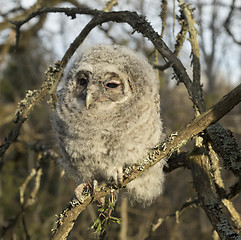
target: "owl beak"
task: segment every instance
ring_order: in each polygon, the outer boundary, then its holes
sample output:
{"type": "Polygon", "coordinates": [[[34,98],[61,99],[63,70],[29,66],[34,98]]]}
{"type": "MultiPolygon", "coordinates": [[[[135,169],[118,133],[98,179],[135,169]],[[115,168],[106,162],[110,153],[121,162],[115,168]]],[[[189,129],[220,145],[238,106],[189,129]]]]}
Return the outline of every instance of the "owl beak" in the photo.
{"type": "Polygon", "coordinates": [[[89,107],[93,102],[93,95],[91,93],[87,93],[86,100],[86,109],[90,108],[89,107]]]}

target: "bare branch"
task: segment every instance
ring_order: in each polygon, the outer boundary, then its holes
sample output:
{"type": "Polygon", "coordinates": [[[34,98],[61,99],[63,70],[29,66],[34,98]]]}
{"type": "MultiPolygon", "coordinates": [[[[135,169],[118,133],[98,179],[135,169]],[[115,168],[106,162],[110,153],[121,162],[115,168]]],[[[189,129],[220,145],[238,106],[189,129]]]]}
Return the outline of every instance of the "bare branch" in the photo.
{"type": "Polygon", "coordinates": [[[111,11],[112,8],[118,4],[118,0],[109,0],[106,4],[106,5],[103,10],[103,11],[107,12],[111,11]]]}
{"type": "Polygon", "coordinates": [[[230,7],[230,11],[228,16],[226,20],[225,21],[224,26],[227,32],[232,38],[234,42],[240,45],[241,45],[241,41],[238,41],[233,34],[230,29],[230,24],[233,13],[233,12],[235,9],[235,4],[236,0],[233,0],[232,3],[232,5],[230,7]]]}
{"type": "Polygon", "coordinates": [[[162,0],[161,11],[160,18],[161,16],[162,24],[161,37],[163,37],[166,24],[167,14],[167,0],[162,0]]]}
{"type": "Polygon", "coordinates": [[[121,228],[119,238],[120,236],[120,240],[125,240],[129,238],[127,238],[128,224],[128,200],[126,197],[122,199],[121,204],[121,228]]]}
{"type": "Polygon", "coordinates": [[[163,71],[171,67],[172,67],[173,64],[169,62],[161,66],[160,65],[156,65],[156,64],[153,66],[154,68],[159,70],[162,71],[163,71]]]}
{"type": "Polygon", "coordinates": [[[186,209],[190,207],[194,207],[198,205],[199,205],[199,200],[197,199],[193,199],[195,200],[188,200],[184,203],[182,205],[178,210],[173,213],[169,214],[162,218],[160,218],[158,219],[156,224],[153,224],[153,225],[150,230],[149,236],[151,236],[152,232],[156,231],[162,224],[164,221],[171,217],[176,217],[176,221],[178,222],[179,221],[178,218],[180,217],[181,213],[183,213],[186,209]]]}
{"type": "Polygon", "coordinates": [[[27,209],[35,203],[36,197],[39,190],[42,173],[42,168],[38,167],[32,169],[30,174],[27,177],[24,182],[20,187],[20,200],[21,210],[8,222],[7,226],[3,227],[0,237],[3,238],[8,230],[12,228],[17,222],[20,217],[22,218],[22,222],[24,230],[26,237],[29,237],[27,229],[25,222],[24,214],[27,209]],[[25,197],[25,191],[29,183],[34,177],[34,186],[30,194],[26,199],[25,197]]]}
{"type": "Polygon", "coordinates": [[[192,48],[192,53],[193,57],[192,61],[193,65],[193,94],[199,99],[199,103],[202,107],[202,109],[196,109],[202,112],[204,109],[204,104],[202,94],[202,90],[200,80],[200,53],[199,46],[197,38],[197,30],[195,27],[196,22],[194,21],[193,10],[192,8],[191,10],[191,5],[185,3],[181,0],[179,0],[180,6],[182,11],[181,11],[185,17],[185,21],[184,25],[188,25],[186,26],[187,28],[190,36],[189,40],[191,44],[192,48]]]}

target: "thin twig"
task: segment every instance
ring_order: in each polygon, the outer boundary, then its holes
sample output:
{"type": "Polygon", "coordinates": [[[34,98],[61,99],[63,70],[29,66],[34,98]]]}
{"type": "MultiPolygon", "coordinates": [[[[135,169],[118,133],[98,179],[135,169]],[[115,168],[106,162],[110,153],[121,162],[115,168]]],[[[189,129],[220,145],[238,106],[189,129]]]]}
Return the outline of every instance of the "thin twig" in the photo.
{"type": "Polygon", "coordinates": [[[151,236],[152,232],[156,231],[161,225],[161,224],[169,218],[172,217],[176,217],[176,222],[179,222],[179,219],[178,219],[183,212],[188,208],[190,207],[197,206],[199,204],[199,200],[198,199],[194,199],[193,201],[189,200],[182,204],[182,206],[178,209],[180,210],[177,210],[173,213],[169,214],[164,217],[158,219],[156,224],[153,224],[150,230],[150,235],[148,236],[151,236]]]}
{"type": "Polygon", "coordinates": [[[236,0],[233,0],[232,3],[232,5],[230,7],[230,11],[228,16],[226,20],[225,21],[224,26],[227,32],[232,38],[234,42],[240,45],[241,45],[241,41],[238,41],[234,35],[231,31],[230,28],[230,24],[233,13],[235,9],[235,4],[236,0]]]}

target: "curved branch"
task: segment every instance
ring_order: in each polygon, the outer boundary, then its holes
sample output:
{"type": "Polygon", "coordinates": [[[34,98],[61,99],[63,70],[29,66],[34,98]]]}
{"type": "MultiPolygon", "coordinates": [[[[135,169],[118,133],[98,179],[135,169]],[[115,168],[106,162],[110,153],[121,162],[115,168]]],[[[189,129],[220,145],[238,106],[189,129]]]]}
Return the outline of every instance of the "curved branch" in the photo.
{"type": "Polygon", "coordinates": [[[233,12],[235,9],[235,4],[236,0],[233,0],[232,3],[232,5],[230,7],[230,11],[228,16],[227,17],[227,18],[224,23],[224,26],[228,34],[230,35],[234,42],[238,44],[239,45],[241,45],[241,41],[238,41],[230,29],[230,24],[233,13],[233,12]]]}
{"type": "Polygon", "coordinates": [[[40,90],[34,91],[29,96],[29,92],[26,96],[25,99],[20,102],[20,109],[17,113],[17,117],[15,121],[15,126],[3,143],[0,147],[0,157],[4,154],[12,142],[16,140],[19,134],[20,129],[27,117],[29,112],[37,102],[44,98],[48,94],[53,94],[62,75],[62,68],[64,68],[76,50],[94,27],[103,23],[110,21],[121,23],[128,23],[135,30],[141,33],[151,41],[162,56],[168,60],[171,63],[174,70],[180,81],[184,83],[191,98],[195,106],[202,112],[204,108],[200,96],[195,96],[192,82],[187,73],[185,68],[179,59],[171,51],[150,24],[143,16],[139,16],[136,12],[123,11],[117,12],[105,12],[97,10],[74,8],[43,8],[33,13],[25,19],[17,22],[13,22],[18,28],[35,16],[48,12],[62,12],[73,18],[78,14],[84,14],[95,15],[92,19],[85,27],[70,46],[66,52],[60,63],[57,64],[55,68],[50,71],[48,75],[48,79],[44,82],[40,90]]]}
{"type": "Polygon", "coordinates": [[[105,12],[97,10],[74,8],[43,8],[32,13],[26,18],[24,20],[11,22],[16,25],[17,31],[19,31],[21,26],[34,17],[47,12],[62,12],[73,18],[78,14],[84,14],[95,15],[92,19],[81,32],[70,46],[66,52],[60,63],[55,66],[54,70],[50,75],[52,80],[47,79],[43,84],[40,90],[35,90],[27,93],[25,98],[20,103],[20,109],[17,113],[14,129],[13,129],[0,147],[0,156],[1,158],[12,142],[16,140],[19,134],[20,128],[27,118],[29,112],[33,107],[38,102],[48,94],[52,94],[55,90],[62,74],[62,68],[64,68],[76,50],[93,28],[106,22],[112,21],[120,23],[128,23],[135,30],[141,33],[151,41],[162,56],[172,63],[174,70],[180,81],[185,84],[189,94],[195,104],[199,109],[203,109],[202,104],[199,104],[200,100],[193,94],[192,87],[192,82],[189,77],[184,66],[183,66],[181,62],[171,51],[150,24],[143,16],[139,16],[136,12],[123,11],[117,12],[105,12]],[[58,76],[55,78],[51,75],[55,72],[58,76]]]}
{"type": "MultiPolygon", "coordinates": [[[[174,71],[180,82],[184,83],[193,102],[200,112],[204,111],[201,96],[196,96],[193,88],[193,84],[187,73],[185,68],[181,62],[167,46],[158,33],[154,31],[150,24],[143,16],[139,16],[136,12],[130,12],[126,11],[118,12],[104,12],[96,10],[73,8],[50,8],[48,9],[41,9],[33,13],[29,17],[22,21],[16,22],[11,22],[17,26],[15,27],[19,30],[21,26],[32,18],[43,13],[50,12],[63,12],[67,15],[75,18],[76,14],[88,14],[94,16],[71,45],[62,59],[54,68],[49,69],[47,76],[47,80],[42,84],[41,90],[29,91],[24,99],[20,102],[15,122],[15,126],[13,130],[0,148],[0,156],[3,155],[13,141],[17,139],[21,127],[23,123],[27,118],[29,112],[37,102],[43,99],[46,95],[51,94],[55,91],[58,82],[62,75],[62,70],[67,64],[70,58],[92,29],[98,25],[110,21],[121,23],[127,23],[135,30],[141,33],[151,41],[159,52],[172,66],[174,71]]],[[[122,187],[124,186],[143,172],[165,157],[170,155],[199,133],[205,129],[211,124],[217,121],[239,103],[241,98],[241,85],[239,85],[211,109],[201,115],[190,124],[168,138],[165,142],[153,149],[146,160],[142,164],[135,166],[130,166],[125,169],[124,181],[122,187]]],[[[104,185],[97,189],[94,197],[88,193],[82,204],[73,200],[66,210],[64,210],[58,223],[58,229],[54,234],[53,239],[64,239],[69,233],[73,226],[75,220],[81,211],[94,200],[110,194],[114,189],[109,186],[104,185]]],[[[240,176],[241,167],[235,165],[236,170],[240,176]]],[[[240,157],[240,151],[237,155],[239,159],[240,157]]]]}
{"type": "MultiPolygon", "coordinates": [[[[15,25],[18,30],[21,26],[29,21],[33,18],[44,13],[64,13],[68,16],[75,18],[77,14],[85,14],[95,16],[88,24],[88,28],[84,27],[86,32],[87,28],[89,33],[93,28],[106,22],[112,21],[120,23],[127,23],[136,31],[140,32],[152,42],[155,47],[163,57],[167,59],[173,66],[174,71],[180,82],[184,83],[188,91],[189,95],[192,99],[194,104],[203,112],[204,108],[200,103],[202,101],[196,97],[192,90],[192,82],[187,73],[185,68],[181,62],[172,52],[167,46],[160,36],[152,27],[148,21],[144,17],[139,15],[135,12],[123,11],[109,12],[105,12],[98,10],[93,10],[86,8],[51,8],[42,8],[36,11],[32,12],[29,16],[24,19],[20,21],[11,21],[11,23],[15,25]]],[[[73,52],[77,49],[73,48],[73,52]]],[[[76,41],[76,47],[78,45],[76,41]]],[[[82,42],[80,40],[79,44],[82,42]]]]}

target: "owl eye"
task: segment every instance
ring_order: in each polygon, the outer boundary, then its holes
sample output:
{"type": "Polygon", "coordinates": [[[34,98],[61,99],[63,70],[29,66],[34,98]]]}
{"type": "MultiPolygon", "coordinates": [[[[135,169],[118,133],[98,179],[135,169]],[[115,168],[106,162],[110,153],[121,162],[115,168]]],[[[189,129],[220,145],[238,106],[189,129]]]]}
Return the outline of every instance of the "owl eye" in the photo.
{"type": "Polygon", "coordinates": [[[82,86],[86,86],[88,83],[88,76],[84,73],[80,73],[77,77],[77,83],[82,86]]]}
{"type": "Polygon", "coordinates": [[[119,85],[120,87],[120,83],[121,82],[112,80],[108,82],[105,84],[106,89],[107,88],[112,88],[113,89],[118,87],[119,85]]]}

